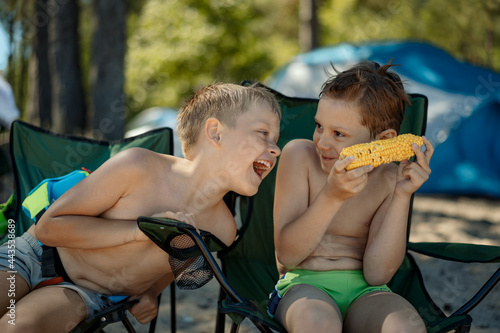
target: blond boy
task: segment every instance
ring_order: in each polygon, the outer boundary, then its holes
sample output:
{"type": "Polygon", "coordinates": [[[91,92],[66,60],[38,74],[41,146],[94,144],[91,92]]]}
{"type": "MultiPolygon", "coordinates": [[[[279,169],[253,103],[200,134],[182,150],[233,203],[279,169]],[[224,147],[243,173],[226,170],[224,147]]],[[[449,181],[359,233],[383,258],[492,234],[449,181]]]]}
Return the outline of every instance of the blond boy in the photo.
{"type": "Polygon", "coordinates": [[[0,332],[66,332],[100,308],[112,304],[109,295],[131,296],[140,300],[130,311],[142,323],[147,323],[157,315],[157,295],[175,279],[168,263],[168,255],[139,230],[136,221],[138,216],[154,216],[176,218],[212,233],[229,246],[234,240],[236,229],[233,217],[222,199],[229,190],[245,195],[254,195],[263,179],[272,169],[281,151],[276,144],[279,135],[280,109],[272,94],[265,89],[227,84],[214,84],[200,90],[180,109],[178,132],[186,159],[137,148],[128,149],[111,158],[93,173],[69,190],[48,209],[38,223],[17,239],[17,247],[23,247],[26,259],[26,267],[18,266],[16,280],[16,325],[10,325],[5,311],[9,301],[7,294],[9,274],[4,266],[0,272],[0,306],[3,316],[0,321],[0,332]],[[37,272],[41,269],[36,264],[41,251],[37,241],[56,248],[66,275],[71,281],[35,289],[44,279],[37,272]]]}

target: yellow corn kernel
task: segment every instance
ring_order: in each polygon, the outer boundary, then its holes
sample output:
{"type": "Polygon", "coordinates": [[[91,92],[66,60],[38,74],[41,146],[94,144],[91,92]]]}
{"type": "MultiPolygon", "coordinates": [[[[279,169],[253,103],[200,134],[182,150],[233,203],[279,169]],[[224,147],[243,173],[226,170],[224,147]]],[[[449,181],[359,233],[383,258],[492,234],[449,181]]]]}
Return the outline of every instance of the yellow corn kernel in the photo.
{"type": "Polygon", "coordinates": [[[363,143],[344,148],[341,152],[339,159],[342,160],[350,156],[354,156],[355,160],[345,168],[348,170],[367,165],[371,165],[375,167],[385,163],[405,160],[415,155],[411,147],[414,142],[420,147],[423,145],[423,141],[422,137],[411,134],[402,134],[390,139],[378,140],[367,143],[363,143]]]}

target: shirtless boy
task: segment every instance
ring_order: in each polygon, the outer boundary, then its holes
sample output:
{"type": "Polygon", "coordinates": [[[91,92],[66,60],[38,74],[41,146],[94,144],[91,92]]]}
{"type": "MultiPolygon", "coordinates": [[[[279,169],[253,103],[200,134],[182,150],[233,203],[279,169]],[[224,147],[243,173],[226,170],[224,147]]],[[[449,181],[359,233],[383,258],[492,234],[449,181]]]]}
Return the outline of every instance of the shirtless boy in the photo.
{"type": "Polygon", "coordinates": [[[428,140],[424,139],[425,151],[415,144],[412,148],[417,158],[416,162],[403,161],[399,166],[393,163],[376,167],[366,166],[346,171],[345,167],[353,161],[353,156],[339,161],[341,149],[355,144],[394,137],[398,133],[406,104],[409,100],[399,76],[389,70],[390,65],[380,66],[373,62],[365,62],[330,78],[323,86],[315,119],[316,127],[312,141],[302,139],[292,141],[284,147],[277,173],[274,213],[274,232],[277,260],[280,273],[283,277],[276,285],[277,294],[271,295],[270,310],[278,303],[274,318],[290,332],[425,332],[424,323],[413,306],[386,286],[404,259],[407,225],[407,218],[411,195],[428,179],[430,173],[429,162],[434,149],[428,140]]]}
{"type": "Polygon", "coordinates": [[[10,270],[4,260],[0,260],[0,308],[3,316],[0,321],[0,332],[66,332],[110,301],[101,295],[128,295],[140,300],[131,309],[131,313],[142,323],[147,323],[155,317],[157,310],[157,295],[175,279],[168,263],[168,255],[139,230],[136,221],[138,215],[176,218],[212,233],[229,246],[234,239],[236,230],[234,218],[222,199],[229,190],[245,195],[254,195],[264,177],[268,175],[281,151],[277,145],[281,112],[273,95],[263,88],[242,86],[231,84],[214,84],[198,91],[179,112],[178,134],[183,147],[184,158],[160,154],[142,148],[132,148],[116,155],[54,202],[35,226],[31,227],[23,236],[16,239],[16,326],[8,323],[9,318],[5,313],[10,300],[8,296],[10,270]],[[39,260],[41,249],[37,241],[56,248],[66,274],[73,281],[34,289],[42,281],[39,260]]]}

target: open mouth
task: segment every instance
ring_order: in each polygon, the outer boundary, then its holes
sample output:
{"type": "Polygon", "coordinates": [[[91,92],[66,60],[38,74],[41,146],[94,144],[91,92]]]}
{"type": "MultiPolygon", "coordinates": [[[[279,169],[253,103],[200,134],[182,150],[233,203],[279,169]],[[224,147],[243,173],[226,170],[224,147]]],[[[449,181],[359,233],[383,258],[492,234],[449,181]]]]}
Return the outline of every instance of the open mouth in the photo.
{"type": "Polygon", "coordinates": [[[269,161],[261,160],[257,160],[253,162],[253,166],[255,173],[256,173],[260,176],[262,176],[263,173],[271,168],[271,164],[269,161]]]}

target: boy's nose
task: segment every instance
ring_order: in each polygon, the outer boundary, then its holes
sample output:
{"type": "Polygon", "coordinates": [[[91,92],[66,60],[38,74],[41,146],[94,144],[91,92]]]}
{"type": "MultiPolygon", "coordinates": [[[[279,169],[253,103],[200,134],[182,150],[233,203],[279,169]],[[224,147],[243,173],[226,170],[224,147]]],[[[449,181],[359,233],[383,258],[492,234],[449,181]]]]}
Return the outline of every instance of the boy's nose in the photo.
{"type": "Polygon", "coordinates": [[[319,139],[317,144],[318,148],[323,149],[328,149],[332,148],[332,145],[330,141],[325,136],[321,136],[319,139]]]}
{"type": "Polygon", "coordinates": [[[276,157],[280,155],[281,154],[281,150],[277,144],[273,142],[269,144],[269,150],[271,153],[272,154],[276,156],[276,157]]]}

